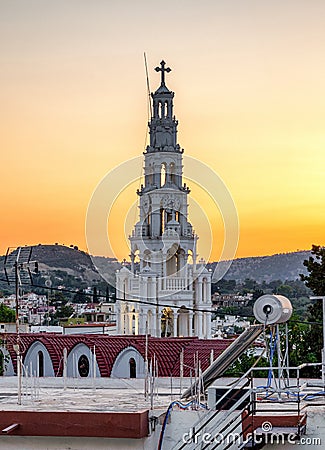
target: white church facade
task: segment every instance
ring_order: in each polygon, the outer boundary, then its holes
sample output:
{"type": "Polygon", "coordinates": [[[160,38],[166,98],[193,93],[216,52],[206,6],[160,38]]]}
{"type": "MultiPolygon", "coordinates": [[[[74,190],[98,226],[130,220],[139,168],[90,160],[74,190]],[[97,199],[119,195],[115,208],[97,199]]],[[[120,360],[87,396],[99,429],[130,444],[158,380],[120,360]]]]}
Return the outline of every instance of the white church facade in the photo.
{"type": "Polygon", "coordinates": [[[155,70],[161,73],[161,85],[152,95],[152,116],[149,124],[150,142],[144,153],[144,184],[137,192],[139,199],[139,218],[130,237],[131,266],[124,265],[116,274],[117,302],[117,334],[134,335],[147,333],[157,337],[178,336],[196,336],[207,339],[211,337],[211,273],[207,270],[203,261],[197,262],[197,237],[188,218],[188,198],[190,190],[183,182],[183,150],[177,142],[177,121],[173,113],[173,103],[174,93],[167,88],[164,75],[172,70],[163,61],[155,70]]]}

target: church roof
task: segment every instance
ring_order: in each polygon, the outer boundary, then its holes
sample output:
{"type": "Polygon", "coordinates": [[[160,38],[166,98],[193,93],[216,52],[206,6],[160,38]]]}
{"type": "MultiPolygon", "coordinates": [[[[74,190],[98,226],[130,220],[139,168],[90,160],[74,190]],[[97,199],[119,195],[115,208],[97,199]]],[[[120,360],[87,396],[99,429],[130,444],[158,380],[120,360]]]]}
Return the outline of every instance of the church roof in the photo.
{"type": "Polygon", "coordinates": [[[154,95],[159,94],[172,94],[172,91],[169,90],[165,84],[164,85],[160,85],[160,87],[155,91],[154,95]]]}
{"type": "MultiPolygon", "coordinates": [[[[92,352],[95,345],[97,363],[102,377],[109,377],[116,358],[125,348],[134,347],[145,358],[146,337],[142,335],[135,336],[119,335],[83,335],[61,335],[50,333],[20,333],[23,361],[28,350],[34,342],[41,342],[47,349],[52,361],[55,376],[63,376],[63,367],[62,360],[64,347],[68,353],[77,345],[82,343],[88,346],[92,352]]],[[[219,356],[233,341],[217,339],[203,340],[196,337],[176,338],[159,338],[148,336],[148,356],[151,360],[155,355],[158,365],[159,376],[166,377],[173,376],[180,377],[180,356],[182,349],[184,353],[184,376],[187,377],[194,373],[194,355],[197,354],[203,371],[209,366],[211,350],[213,350],[214,359],[219,356]]],[[[6,346],[10,354],[14,368],[16,372],[17,361],[14,346],[16,342],[16,334],[2,335],[2,340],[6,340],[6,346]]]]}

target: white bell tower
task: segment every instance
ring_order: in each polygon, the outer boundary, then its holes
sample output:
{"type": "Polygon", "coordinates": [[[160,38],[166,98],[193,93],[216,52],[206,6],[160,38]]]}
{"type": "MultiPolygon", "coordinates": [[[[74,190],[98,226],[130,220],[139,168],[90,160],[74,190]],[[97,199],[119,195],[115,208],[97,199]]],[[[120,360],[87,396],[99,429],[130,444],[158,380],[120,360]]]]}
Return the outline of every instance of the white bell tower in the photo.
{"type": "Polygon", "coordinates": [[[204,338],[211,338],[211,313],[207,311],[211,309],[211,275],[202,262],[196,264],[197,255],[196,250],[197,237],[188,219],[188,204],[187,200],[190,190],[182,181],[183,169],[182,160],[183,150],[177,142],[177,121],[173,113],[173,103],[174,93],[168,89],[165,83],[165,73],[172,71],[163,60],[155,70],[161,73],[161,85],[152,95],[153,114],[149,123],[150,143],[144,154],[144,184],[137,192],[139,199],[140,216],[130,237],[131,257],[131,271],[124,266],[117,274],[117,298],[122,299],[117,306],[117,326],[118,334],[143,334],[147,332],[155,336],[190,336],[194,335],[204,338]]]}

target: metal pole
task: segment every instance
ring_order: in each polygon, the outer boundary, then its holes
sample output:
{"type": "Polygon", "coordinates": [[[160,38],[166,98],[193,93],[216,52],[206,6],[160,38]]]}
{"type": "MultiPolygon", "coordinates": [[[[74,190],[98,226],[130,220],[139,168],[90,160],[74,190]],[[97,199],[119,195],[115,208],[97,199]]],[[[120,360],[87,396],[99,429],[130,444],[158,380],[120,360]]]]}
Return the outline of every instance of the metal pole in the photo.
{"type": "Polygon", "coordinates": [[[21,283],[21,275],[20,271],[23,269],[27,269],[31,279],[31,276],[29,268],[30,264],[35,263],[35,270],[38,269],[38,265],[37,261],[30,261],[31,256],[32,248],[28,251],[28,258],[26,254],[26,249],[21,247],[17,247],[15,252],[10,253],[10,248],[8,248],[6,255],[4,264],[4,268],[7,280],[10,285],[10,281],[14,281],[15,285],[15,312],[16,334],[16,342],[15,349],[17,357],[17,398],[18,404],[21,405],[22,385],[22,358],[20,348],[20,334],[19,311],[19,290],[21,283]],[[11,274],[12,274],[12,268],[14,273],[14,277],[10,274],[9,277],[6,269],[10,264],[11,274]],[[22,260],[20,264],[19,262],[21,256],[25,257],[26,261],[22,260]],[[13,257],[14,259],[14,264],[12,265],[13,257]]]}
{"type": "Polygon", "coordinates": [[[18,248],[17,259],[16,257],[15,268],[15,307],[16,331],[17,337],[16,343],[17,365],[17,403],[21,406],[21,388],[22,384],[21,373],[21,364],[20,345],[20,341],[19,318],[19,271],[18,262],[20,251],[18,248]]]}
{"type": "Polygon", "coordinates": [[[96,351],[95,344],[93,347],[93,377],[95,380],[96,376],[96,351]]]}
{"type": "Polygon", "coordinates": [[[323,340],[322,359],[322,382],[325,387],[325,296],[313,296],[309,298],[312,300],[322,300],[323,320],[323,340]]]}
{"type": "Polygon", "coordinates": [[[158,393],[159,387],[158,378],[159,374],[158,369],[158,359],[156,359],[156,368],[155,372],[156,382],[156,397],[158,400],[159,396],[159,391],[158,393]]]}
{"type": "Polygon", "coordinates": [[[97,367],[96,360],[96,348],[94,344],[93,349],[93,385],[94,393],[96,390],[96,365],[97,367]]]}
{"type": "Polygon", "coordinates": [[[277,344],[276,342],[277,348],[278,366],[278,386],[280,390],[281,388],[281,363],[282,359],[281,354],[280,339],[279,324],[276,324],[276,334],[277,344]]]}
{"type": "Polygon", "coordinates": [[[154,408],[154,397],[155,379],[155,373],[156,359],[155,354],[154,352],[153,362],[151,359],[151,410],[155,409],[154,408]]]}
{"type": "Polygon", "coordinates": [[[184,349],[182,349],[180,355],[180,395],[182,394],[183,384],[184,365],[184,349]]]}
{"type": "Polygon", "coordinates": [[[156,296],[156,336],[160,338],[161,336],[161,320],[159,311],[159,307],[158,288],[158,276],[156,276],[155,296],[156,296]]]}
{"type": "Polygon", "coordinates": [[[325,296],[320,297],[320,298],[322,301],[323,319],[323,340],[322,359],[322,382],[325,387],[325,296]]]}
{"type": "Polygon", "coordinates": [[[49,327],[49,299],[50,291],[48,291],[47,294],[47,327],[49,327]]]}
{"type": "Polygon", "coordinates": [[[63,350],[63,370],[64,386],[64,390],[66,390],[67,374],[67,350],[66,346],[63,350]]]}
{"type": "Polygon", "coordinates": [[[145,400],[147,400],[148,394],[148,318],[146,321],[146,326],[145,345],[145,400]]]}
{"type": "MultiPolygon", "coordinates": [[[[46,322],[48,328],[49,326],[49,308],[50,294],[50,290],[48,290],[47,295],[47,318],[46,322]]],[[[50,278],[45,281],[45,283],[46,287],[51,288],[52,284],[50,278]]]]}
{"type": "MultiPolygon", "coordinates": [[[[289,354],[289,340],[288,329],[288,325],[286,321],[285,326],[285,332],[286,338],[285,336],[286,342],[286,361],[283,362],[286,364],[286,367],[290,367],[289,354]]],[[[289,387],[290,383],[290,372],[288,368],[286,372],[287,374],[287,384],[289,387]]]]}
{"type": "Polygon", "coordinates": [[[198,388],[197,405],[197,409],[199,409],[199,406],[201,398],[201,367],[200,360],[198,360],[198,388]]]}

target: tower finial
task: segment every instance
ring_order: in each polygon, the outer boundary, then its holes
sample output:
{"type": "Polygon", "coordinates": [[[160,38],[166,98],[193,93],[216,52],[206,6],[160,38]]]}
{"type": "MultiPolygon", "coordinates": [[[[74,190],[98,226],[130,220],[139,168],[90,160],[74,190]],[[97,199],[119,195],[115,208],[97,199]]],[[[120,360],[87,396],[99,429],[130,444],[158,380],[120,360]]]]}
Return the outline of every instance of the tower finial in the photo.
{"type": "Polygon", "coordinates": [[[160,64],[162,66],[160,67],[157,66],[154,71],[161,72],[161,85],[164,86],[165,86],[165,72],[169,73],[172,70],[169,67],[165,68],[165,64],[166,64],[164,60],[162,60],[160,64]]]}

